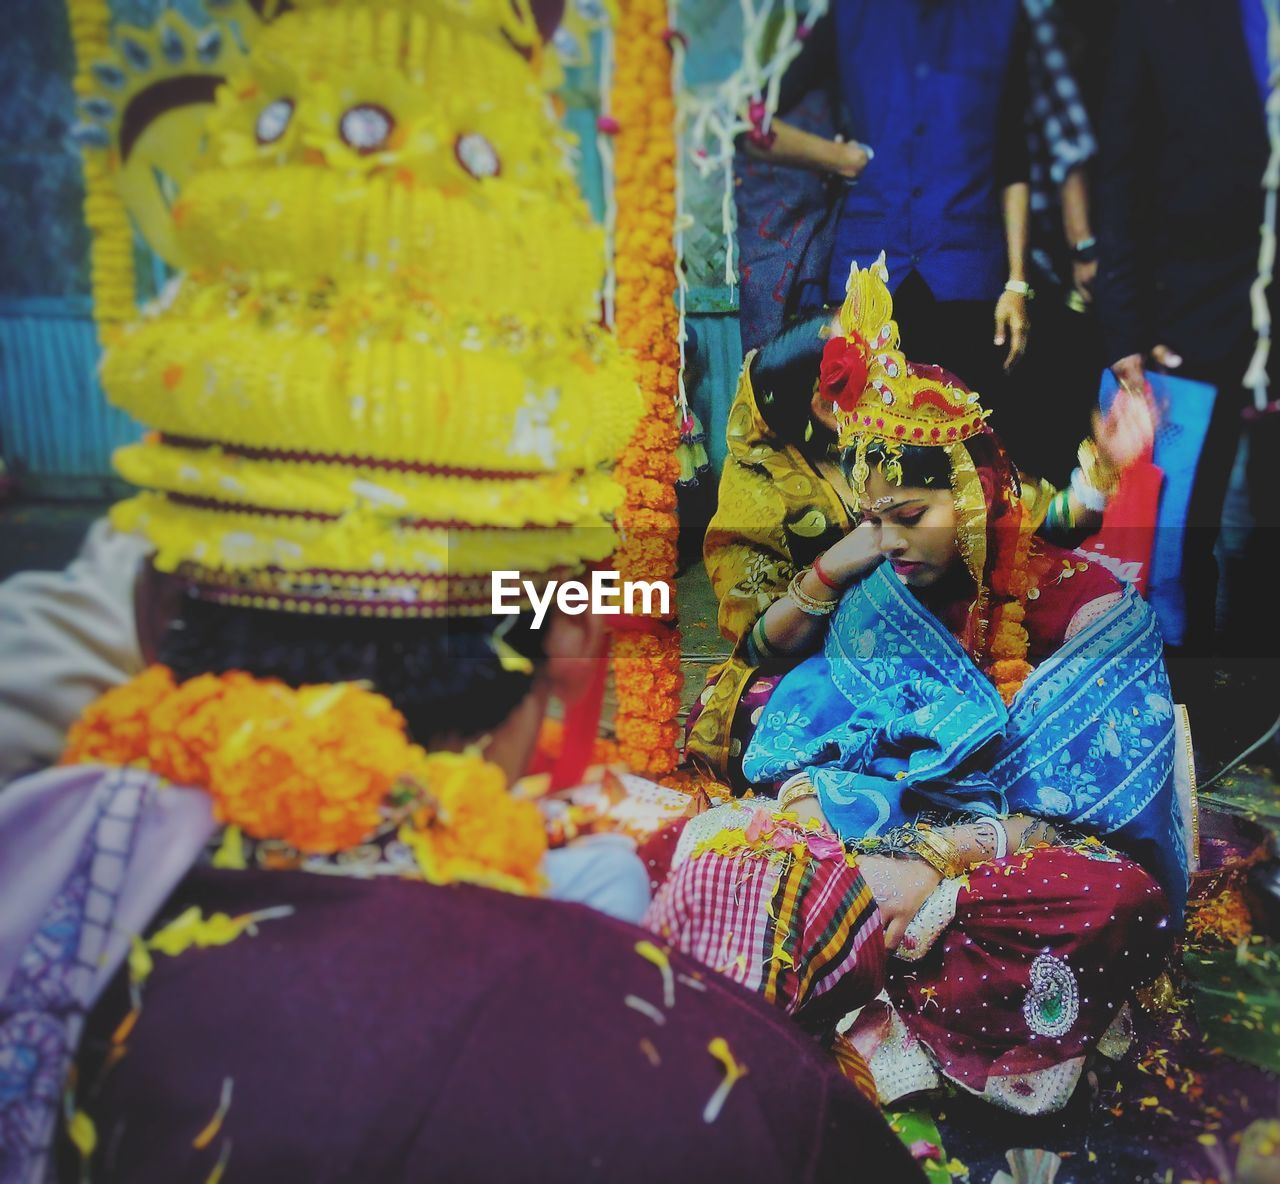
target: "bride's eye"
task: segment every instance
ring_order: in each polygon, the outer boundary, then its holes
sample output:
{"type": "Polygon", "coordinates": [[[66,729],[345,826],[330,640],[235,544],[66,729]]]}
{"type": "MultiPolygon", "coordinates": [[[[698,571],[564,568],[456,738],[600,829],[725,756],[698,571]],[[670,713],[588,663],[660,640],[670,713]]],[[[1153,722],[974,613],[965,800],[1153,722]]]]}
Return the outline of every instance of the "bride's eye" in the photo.
{"type": "Polygon", "coordinates": [[[898,520],[901,524],[910,526],[918,523],[922,518],[925,512],[924,509],[906,511],[898,516],[898,520]]]}

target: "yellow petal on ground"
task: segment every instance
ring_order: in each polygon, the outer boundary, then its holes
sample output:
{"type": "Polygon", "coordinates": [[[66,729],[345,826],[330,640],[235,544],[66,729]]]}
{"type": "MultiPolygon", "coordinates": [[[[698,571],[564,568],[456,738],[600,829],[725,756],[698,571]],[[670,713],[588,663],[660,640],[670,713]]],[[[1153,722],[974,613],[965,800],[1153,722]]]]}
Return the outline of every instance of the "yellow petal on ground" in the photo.
{"type": "Polygon", "coordinates": [[[220,1184],[224,1176],[231,1152],[232,1142],[228,1138],[224,1143],[217,1162],[207,1178],[204,1184],[220,1184]]]}
{"type": "Polygon", "coordinates": [[[229,1077],[224,1079],[219,1105],[212,1118],[193,1140],[192,1145],[196,1150],[202,1150],[210,1145],[219,1132],[231,1105],[233,1088],[233,1079],[229,1077]]]}
{"type": "Polygon", "coordinates": [[[731,1090],[737,1081],[748,1073],[747,1067],[736,1061],[726,1040],[721,1037],[716,1037],[708,1044],[708,1052],[724,1065],[725,1077],[704,1108],[703,1119],[706,1124],[714,1123],[718,1117],[731,1090]]]}
{"type": "Polygon", "coordinates": [[[212,858],[212,865],[216,868],[228,870],[245,870],[247,866],[242,833],[239,827],[233,825],[225,828],[222,841],[212,858]]]}
{"type": "Polygon", "coordinates": [[[77,1110],[67,1125],[67,1133],[69,1139],[83,1158],[87,1159],[92,1156],[97,1144],[97,1134],[95,1125],[88,1115],[81,1110],[77,1110]]]}
{"type": "Polygon", "coordinates": [[[141,938],[134,936],[131,940],[130,952],[128,958],[128,963],[131,983],[136,986],[142,984],[150,974],[153,968],[154,964],[146,944],[141,938]]]}
{"type": "Polygon", "coordinates": [[[644,940],[635,944],[635,950],[641,957],[655,965],[660,971],[663,981],[663,1000],[665,1007],[669,1009],[674,1006],[674,977],[669,958],[666,952],[650,941],[644,940]]]}

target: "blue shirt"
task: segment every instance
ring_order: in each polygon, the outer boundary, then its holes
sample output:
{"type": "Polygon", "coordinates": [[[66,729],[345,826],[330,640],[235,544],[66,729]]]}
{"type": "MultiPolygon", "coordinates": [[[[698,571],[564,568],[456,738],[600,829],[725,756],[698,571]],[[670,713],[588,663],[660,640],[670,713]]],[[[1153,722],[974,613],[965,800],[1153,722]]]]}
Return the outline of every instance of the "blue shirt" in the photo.
{"type": "Polygon", "coordinates": [[[1264,104],[1269,92],[1268,80],[1270,71],[1267,42],[1267,21],[1263,0],[1240,0],[1240,11],[1245,41],[1251,65],[1260,94],[1264,104]]]}
{"type": "Polygon", "coordinates": [[[844,195],[828,279],[828,300],[842,301],[851,261],[867,266],[884,250],[893,287],[917,270],[939,300],[995,300],[1008,276],[1001,189],[1012,180],[1026,180],[1025,143],[1022,121],[1026,103],[1007,94],[1018,79],[1026,80],[1019,28],[1020,0],[835,0],[834,13],[837,68],[845,131],[874,149],[875,156],[844,195]],[[1011,177],[1005,161],[1021,155],[1022,175],[1011,177]]]}

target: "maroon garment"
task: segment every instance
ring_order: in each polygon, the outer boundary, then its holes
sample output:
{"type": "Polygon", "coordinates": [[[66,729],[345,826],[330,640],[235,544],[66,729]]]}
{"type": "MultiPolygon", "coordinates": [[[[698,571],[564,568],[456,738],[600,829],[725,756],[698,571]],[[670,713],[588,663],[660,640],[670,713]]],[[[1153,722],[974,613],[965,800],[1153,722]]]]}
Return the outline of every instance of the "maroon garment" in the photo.
{"type": "Polygon", "coordinates": [[[360,881],[295,872],[201,870],[192,873],[165,908],[166,918],[192,904],[233,915],[285,904],[297,911],[229,944],[157,958],[125,1056],[103,1076],[90,1064],[127,1008],[122,991],[111,992],[94,1014],[81,1063],[80,1104],[97,1124],[98,1148],[90,1174],[96,1184],[204,1181],[230,1139],[226,1182],[529,1181],[778,1180],[909,1181],[923,1178],[874,1106],[779,1011],[674,953],[674,1006],[665,1008],[662,975],[634,949],[651,935],[579,906],[511,896],[469,886],[443,888],[402,881],[360,881]],[[749,1072],[732,1088],[717,1119],[708,1125],[702,1113],[725,1075],[707,1045],[720,1036],[749,1072]],[[200,1150],[192,1142],[216,1113],[226,1077],[234,1080],[232,1103],[217,1134],[200,1150]],[[661,1024],[625,1004],[631,994],[663,1013],[661,1024]],[[701,991],[679,977],[700,977],[701,991]]]}

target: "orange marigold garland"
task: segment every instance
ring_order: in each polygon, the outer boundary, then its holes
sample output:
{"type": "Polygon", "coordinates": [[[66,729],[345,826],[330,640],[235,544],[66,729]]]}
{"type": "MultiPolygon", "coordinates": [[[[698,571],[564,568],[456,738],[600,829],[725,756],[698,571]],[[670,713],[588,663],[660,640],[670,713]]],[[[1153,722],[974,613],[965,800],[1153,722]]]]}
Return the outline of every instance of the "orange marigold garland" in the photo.
{"type": "MultiPolygon", "coordinates": [[[[680,374],[679,318],[673,299],[676,287],[676,257],[674,244],[676,147],[666,0],[625,0],[621,6],[611,110],[616,133],[616,331],[621,344],[635,357],[647,409],[616,470],[625,495],[616,515],[622,541],[614,559],[624,580],[665,580],[674,590],[678,528],[673,487],[678,477],[676,398],[680,374]]],[[[680,686],[680,636],[674,622],[655,622],[652,632],[624,632],[616,638],[614,668],[617,697],[616,733],[623,760],[636,772],[667,773],[676,765],[680,686]]]]}
{"type": "Polygon", "coordinates": [[[1026,659],[1030,641],[1025,625],[1027,599],[1035,594],[1044,565],[1033,552],[1033,533],[1028,527],[1027,514],[1019,498],[1009,497],[1006,515],[995,524],[996,551],[990,577],[991,593],[996,600],[982,654],[974,654],[996,687],[1004,703],[1010,705],[1034,668],[1026,659]]]}
{"type": "Polygon", "coordinates": [[[468,880],[516,891],[536,891],[541,885],[540,863],[548,844],[537,807],[509,796],[501,770],[473,754],[427,753],[407,738],[404,719],[386,698],[352,683],[291,688],[282,683],[237,672],[199,676],[179,685],[166,667],[157,666],[95,700],[70,731],[63,762],[143,766],[170,781],[200,787],[212,796],[216,818],[254,838],[280,840],[306,854],[328,854],[359,845],[389,823],[403,821],[399,836],[413,849],[425,878],[437,882],[468,880]]]}

